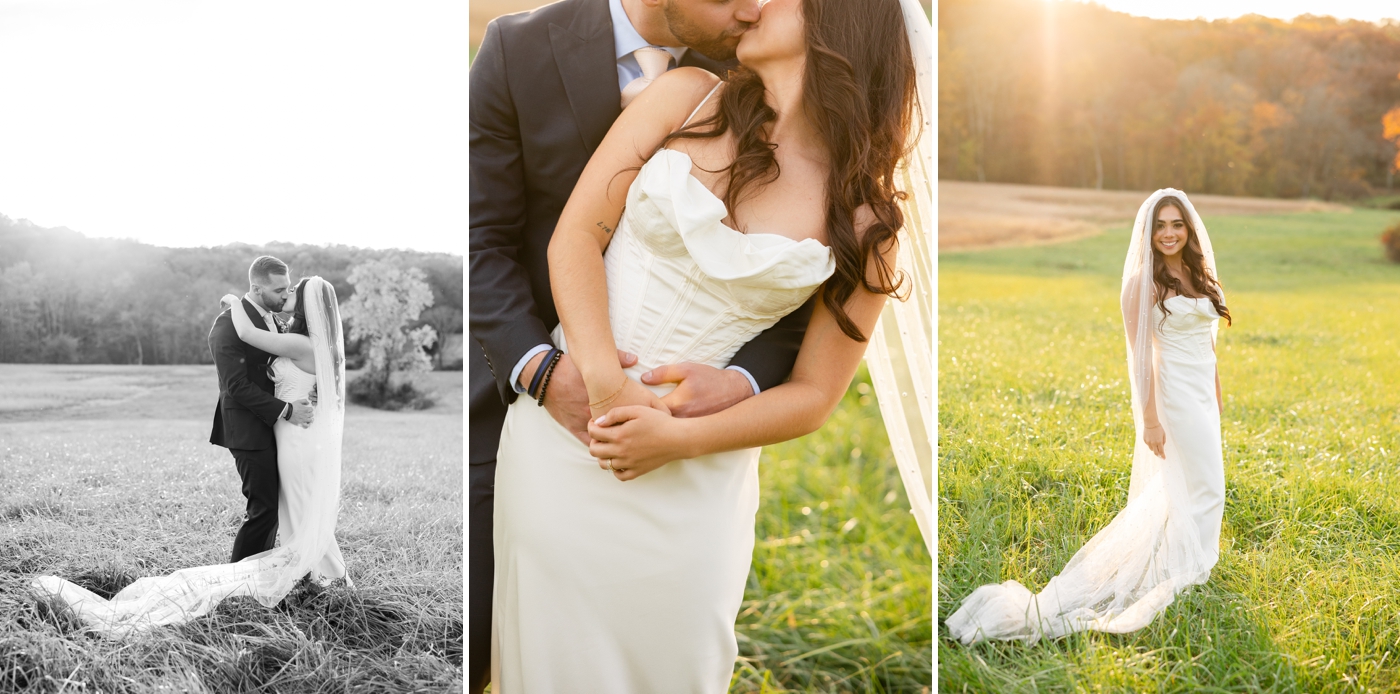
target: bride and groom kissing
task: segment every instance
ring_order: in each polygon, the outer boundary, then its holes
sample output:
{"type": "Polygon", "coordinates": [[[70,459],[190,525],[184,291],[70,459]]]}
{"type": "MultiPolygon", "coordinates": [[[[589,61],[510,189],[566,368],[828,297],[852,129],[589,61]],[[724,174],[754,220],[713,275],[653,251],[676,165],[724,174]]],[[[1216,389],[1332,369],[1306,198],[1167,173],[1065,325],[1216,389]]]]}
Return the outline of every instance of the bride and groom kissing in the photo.
{"type": "Polygon", "coordinates": [[[470,88],[470,433],[469,688],[497,692],[726,692],[738,653],[734,629],[750,564],[758,504],[757,447],[806,435],[823,425],[850,384],[886,300],[909,287],[893,266],[905,220],[895,173],[911,142],[917,102],[912,23],[929,23],[915,0],[732,0],[567,0],[493,21],[472,64],[470,88]]]}
{"type": "Polygon", "coordinates": [[[208,613],[225,598],[246,595],[269,607],[279,603],[304,577],[323,585],[340,578],[351,584],[334,533],[338,511],[345,398],[344,343],[334,286],[320,277],[306,277],[292,287],[285,262],[261,255],[248,268],[249,292],[242,297],[226,295],[208,338],[218,377],[220,394],[209,442],[229,449],[235,461],[247,502],[245,520],[236,536],[230,563],[182,569],[169,575],[140,578],[108,599],[54,575],[34,580],[36,590],[67,605],[90,629],[118,636],[162,625],[181,623],[208,613]],[[276,313],[290,314],[286,323],[276,313]]]}

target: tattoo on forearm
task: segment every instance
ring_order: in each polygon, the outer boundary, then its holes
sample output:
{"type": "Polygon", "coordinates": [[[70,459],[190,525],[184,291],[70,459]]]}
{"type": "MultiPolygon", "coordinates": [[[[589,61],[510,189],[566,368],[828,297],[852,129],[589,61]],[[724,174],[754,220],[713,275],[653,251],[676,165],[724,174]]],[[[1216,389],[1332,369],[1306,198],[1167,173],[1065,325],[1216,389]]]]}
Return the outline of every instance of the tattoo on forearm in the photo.
{"type": "Polygon", "coordinates": [[[613,233],[613,229],[608,226],[601,221],[596,224],[599,228],[604,230],[607,235],[613,233]]]}

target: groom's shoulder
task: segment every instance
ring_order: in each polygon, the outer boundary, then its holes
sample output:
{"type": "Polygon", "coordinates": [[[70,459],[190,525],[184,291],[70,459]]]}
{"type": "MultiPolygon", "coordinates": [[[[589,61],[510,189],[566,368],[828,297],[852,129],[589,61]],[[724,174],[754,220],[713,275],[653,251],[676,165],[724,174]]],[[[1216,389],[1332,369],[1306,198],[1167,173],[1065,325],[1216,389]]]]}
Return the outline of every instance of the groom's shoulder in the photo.
{"type": "Polygon", "coordinates": [[[550,25],[568,25],[579,11],[593,4],[606,4],[607,0],[561,0],[533,9],[499,16],[490,22],[499,33],[508,38],[538,34],[546,36],[550,25]]]}
{"type": "Polygon", "coordinates": [[[231,315],[231,308],[222,310],[215,318],[211,327],[211,334],[225,330],[229,330],[234,328],[231,315]]]}

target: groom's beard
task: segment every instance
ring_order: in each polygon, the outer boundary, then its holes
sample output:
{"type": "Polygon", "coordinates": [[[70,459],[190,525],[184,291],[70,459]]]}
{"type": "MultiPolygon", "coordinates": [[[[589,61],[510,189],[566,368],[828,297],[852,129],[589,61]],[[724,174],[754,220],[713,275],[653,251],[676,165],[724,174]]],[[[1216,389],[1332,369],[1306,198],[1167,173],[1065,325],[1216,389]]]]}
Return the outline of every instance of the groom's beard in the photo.
{"type": "Polygon", "coordinates": [[[684,45],[715,61],[726,62],[734,59],[738,39],[749,27],[749,23],[740,23],[737,28],[728,29],[718,36],[708,35],[694,24],[670,3],[662,7],[669,31],[684,45]]]}
{"type": "Polygon", "coordinates": [[[265,296],[259,292],[251,292],[252,296],[256,299],[256,303],[267,312],[272,313],[281,313],[286,301],[284,298],[281,303],[275,303],[276,299],[265,296]]]}

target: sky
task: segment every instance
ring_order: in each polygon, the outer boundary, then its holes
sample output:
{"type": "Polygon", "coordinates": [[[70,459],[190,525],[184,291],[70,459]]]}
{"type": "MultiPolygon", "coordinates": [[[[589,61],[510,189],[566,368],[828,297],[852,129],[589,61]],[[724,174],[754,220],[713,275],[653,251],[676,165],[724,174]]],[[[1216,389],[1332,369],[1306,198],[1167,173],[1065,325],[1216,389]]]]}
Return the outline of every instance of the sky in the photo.
{"type": "Polygon", "coordinates": [[[1114,10],[1136,15],[1160,19],[1232,19],[1248,14],[1256,14],[1288,20],[1303,14],[1328,15],[1342,19],[1356,19],[1375,21],[1387,18],[1400,19],[1400,2],[1393,0],[1170,0],[1094,0],[1099,4],[1114,10]]]}
{"type": "Polygon", "coordinates": [[[465,253],[467,231],[467,3],[462,0],[415,0],[408,2],[249,0],[218,2],[191,0],[0,0],[0,214],[47,227],[65,226],[91,237],[129,238],[161,246],[200,246],[277,241],[465,253]]]}

